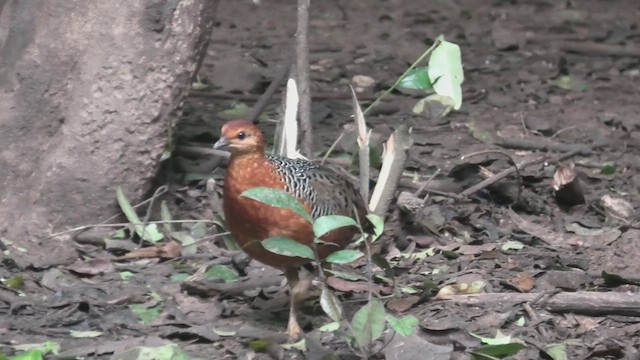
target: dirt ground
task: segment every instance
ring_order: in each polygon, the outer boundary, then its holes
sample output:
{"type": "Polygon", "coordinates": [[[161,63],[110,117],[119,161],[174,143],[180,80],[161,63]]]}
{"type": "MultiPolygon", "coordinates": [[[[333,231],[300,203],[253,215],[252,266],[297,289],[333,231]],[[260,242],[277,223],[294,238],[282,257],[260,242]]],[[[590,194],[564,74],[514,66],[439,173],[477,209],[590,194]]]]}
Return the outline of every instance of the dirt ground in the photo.
{"type": "MultiPolygon", "coordinates": [[[[526,345],[513,359],[550,359],[550,345],[565,346],[567,359],[640,359],[639,232],[636,226],[640,184],[640,111],[637,105],[640,94],[640,3],[636,1],[459,0],[455,1],[383,0],[357,1],[312,1],[310,20],[310,50],[315,151],[326,151],[349,119],[352,107],[347,85],[359,74],[375,80],[357,95],[366,106],[393,82],[441,34],[461,47],[465,74],[463,107],[441,119],[411,112],[419,97],[393,92],[367,118],[377,138],[384,139],[401,124],[412,126],[413,143],[399,192],[403,193],[391,207],[380,253],[391,262],[402,296],[385,300],[388,312],[398,315],[412,314],[420,320],[420,333],[412,337],[393,336],[376,356],[388,359],[464,359],[483,344],[470,333],[493,338],[499,331],[526,345]],[[585,200],[574,205],[553,196],[554,170],[574,164],[585,200]],[[441,300],[433,297],[439,288],[484,281],[483,295],[474,300],[460,295],[441,300]],[[519,177],[512,174],[463,197],[457,195],[482,181],[485,169],[495,174],[512,167],[508,155],[518,164],[525,162],[519,177]],[[467,157],[460,157],[489,149],[500,151],[467,157]]],[[[167,199],[174,219],[194,219],[202,222],[184,224],[181,231],[198,242],[178,258],[166,241],[145,257],[120,258],[138,245],[128,240],[90,241],[104,233],[76,237],[78,257],[72,265],[19,270],[5,257],[0,272],[0,353],[13,353],[15,345],[51,341],[60,344],[59,358],[137,358],[124,350],[173,343],[192,357],[203,359],[357,358],[340,336],[317,330],[329,321],[312,296],[303,310],[308,352],[287,351],[255,341],[286,342],[287,294],[282,275],[226,248],[218,227],[210,222],[220,218],[220,158],[179,155],[163,171],[158,183],[170,185],[167,199]],[[23,286],[10,282],[22,276],[23,286]]],[[[212,144],[225,118],[234,118],[253,105],[278,70],[292,57],[296,10],[292,1],[252,1],[220,1],[213,38],[199,76],[210,87],[196,91],[184,104],[184,119],[177,133],[178,143],[212,144]]],[[[351,283],[334,285],[350,317],[367,296],[351,283]]],[[[281,104],[279,91],[262,116],[261,128],[271,137],[281,104]]],[[[391,285],[379,277],[377,284],[383,296],[391,285]]],[[[364,274],[364,263],[355,263],[351,269],[364,274]]],[[[338,147],[343,158],[350,145],[338,147]]]]}

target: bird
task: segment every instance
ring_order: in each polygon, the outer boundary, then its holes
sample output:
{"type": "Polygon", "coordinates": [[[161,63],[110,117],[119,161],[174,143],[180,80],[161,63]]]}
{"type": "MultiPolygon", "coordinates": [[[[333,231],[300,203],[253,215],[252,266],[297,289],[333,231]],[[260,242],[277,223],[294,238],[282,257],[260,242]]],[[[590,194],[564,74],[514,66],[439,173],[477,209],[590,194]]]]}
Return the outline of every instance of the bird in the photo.
{"type": "MultiPolygon", "coordinates": [[[[239,246],[252,258],[264,264],[280,270],[284,273],[290,288],[289,318],[287,328],[288,338],[297,339],[303,332],[297,320],[298,307],[310,284],[299,279],[299,267],[309,263],[309,259],[279,255],[265,249],[260,242],[265,239],[276,236],[284,236],[311,247],[315,245],[312,224],[300,215],[289,209],[275,207],[241,195],[244,191],[257,187],[268,187],[282,190],[295,197],[314,220],[324,215],[342,215],[352,217],[356,214],[362,225],[368,212],[365,202],[355,186],[350,181],[333,169],[313,161],[275,156],[265,153],[265,140],[262,131],[249,120],[232,120],[222,125],[220,138],[214,145],[214,149],[227,149],[230,153],[223,188],[223,212],[228,229],[239,246]]],[[[319,258],[323,259],[330,254],[347,246],[360,231],[356,226],[337,228],[321,237],[322,242],[317,248],[319,258]]]]}

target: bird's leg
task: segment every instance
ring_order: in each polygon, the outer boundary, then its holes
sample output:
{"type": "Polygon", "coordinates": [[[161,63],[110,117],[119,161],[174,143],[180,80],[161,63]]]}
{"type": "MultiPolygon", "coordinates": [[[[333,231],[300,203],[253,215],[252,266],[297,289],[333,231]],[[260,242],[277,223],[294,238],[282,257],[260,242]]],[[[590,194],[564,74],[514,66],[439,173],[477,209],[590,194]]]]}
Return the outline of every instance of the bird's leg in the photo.
{"type": "Polygon", "coordinates": [[[297,313],[300,302],[304,300],[311,284],[312,276],[307,276],[300,279],[299,275],[298,268],[290,268],[285,271],[285,273],[290,289],[290,311],[287,332],[290,339],[299,339],[302,332],[302,330],[297,320],[297,313]]]}

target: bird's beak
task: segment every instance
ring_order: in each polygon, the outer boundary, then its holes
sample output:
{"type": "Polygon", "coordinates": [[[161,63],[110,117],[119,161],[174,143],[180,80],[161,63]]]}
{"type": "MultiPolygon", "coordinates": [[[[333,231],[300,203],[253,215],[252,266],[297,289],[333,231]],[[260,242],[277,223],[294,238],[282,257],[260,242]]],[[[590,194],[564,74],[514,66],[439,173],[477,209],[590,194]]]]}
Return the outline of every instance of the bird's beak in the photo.
{"type": "Polygon", "coordinates": [[[223,136],[214,144],[213,148],[215,149],[219,149],[227,147],[229,144],[230,146],[230,142],[227,137],[223,136]]]}

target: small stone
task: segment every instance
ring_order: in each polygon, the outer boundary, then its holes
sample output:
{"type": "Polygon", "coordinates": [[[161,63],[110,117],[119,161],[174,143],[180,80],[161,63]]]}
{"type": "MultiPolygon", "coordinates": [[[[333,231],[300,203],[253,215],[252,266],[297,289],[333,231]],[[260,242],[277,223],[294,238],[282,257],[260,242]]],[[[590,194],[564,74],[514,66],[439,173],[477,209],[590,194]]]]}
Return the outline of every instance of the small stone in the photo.
{"type": "Polygon", "coordinates": [[[357,92],[362,92],[367,89],[372,87],[375,85],[375,81],[372,77],[365,75],[354,75],[352,79],[352,84],[353,84],[356,91],[357,92]]]}

